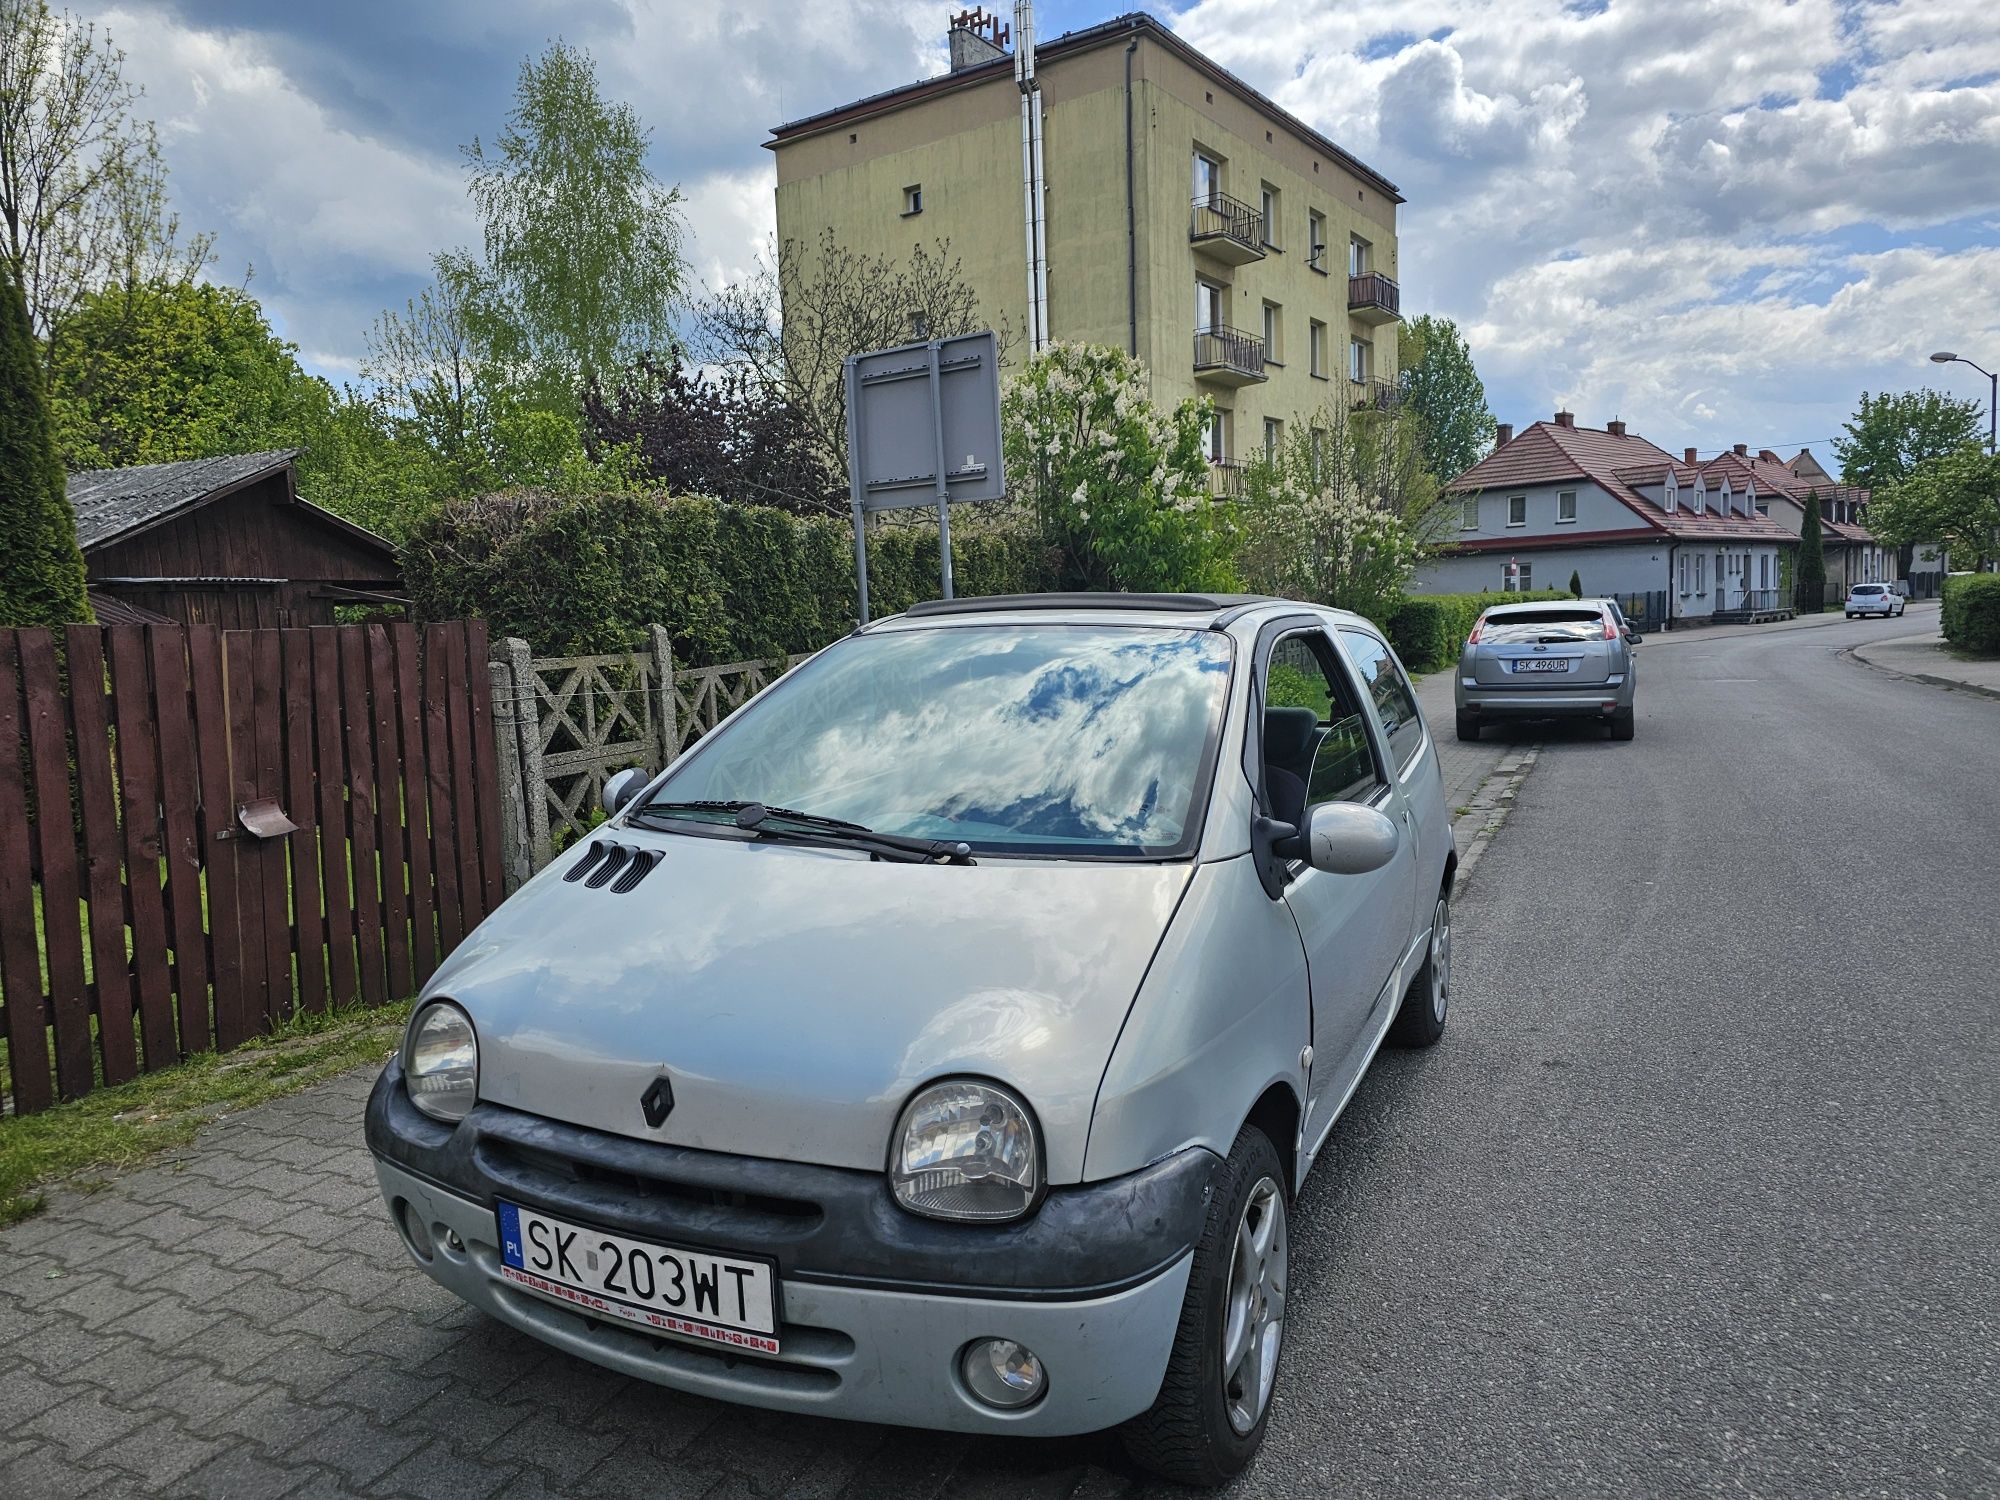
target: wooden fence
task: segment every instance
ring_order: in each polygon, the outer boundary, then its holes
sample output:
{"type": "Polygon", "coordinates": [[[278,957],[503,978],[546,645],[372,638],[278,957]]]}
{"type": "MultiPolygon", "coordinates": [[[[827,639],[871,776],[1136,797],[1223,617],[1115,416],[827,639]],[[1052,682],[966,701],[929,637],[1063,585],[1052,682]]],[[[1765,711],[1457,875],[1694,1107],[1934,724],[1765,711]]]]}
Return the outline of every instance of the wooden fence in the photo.
{"type": "Polygon", "coordinates": [[[31,1112],[211,1048],[229,1049],[301,1009],[406,998],[502,896],[496,755],[486,674],[486,626],[476,620],[414,628],[406,624],[222,631],[212,626],[70,627],[62,659],[48,630],[0,630],[0,1013],[11,1108],[31,1112]]]}
{"type": "Polygon", "coordinates": [[[666,630],[654,626],[644,646],[629,653],[534,659],[526,642],[511,638],[498,644],[490,670],[499,750],[506,889],[515,889],[571,839],[591,828],[606,777],[634,765],[656,772],[752,696],[809,654],[677,670],[666,630]]]}

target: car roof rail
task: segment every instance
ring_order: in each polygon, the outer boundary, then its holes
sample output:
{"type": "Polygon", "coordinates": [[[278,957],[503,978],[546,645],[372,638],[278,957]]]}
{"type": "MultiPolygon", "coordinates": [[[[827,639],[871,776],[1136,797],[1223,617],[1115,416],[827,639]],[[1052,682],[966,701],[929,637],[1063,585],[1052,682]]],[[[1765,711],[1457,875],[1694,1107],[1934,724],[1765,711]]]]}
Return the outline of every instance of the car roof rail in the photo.
{"type": "Polygon", "coordinates": [[[1103,610],[1213,614],[1276,601],[1264,595],[1239,594],[1115,592],[1101,591],[978,596],[920,602],[903,611],[905,617],[916,618],[1005,612],[1103,610]]]}

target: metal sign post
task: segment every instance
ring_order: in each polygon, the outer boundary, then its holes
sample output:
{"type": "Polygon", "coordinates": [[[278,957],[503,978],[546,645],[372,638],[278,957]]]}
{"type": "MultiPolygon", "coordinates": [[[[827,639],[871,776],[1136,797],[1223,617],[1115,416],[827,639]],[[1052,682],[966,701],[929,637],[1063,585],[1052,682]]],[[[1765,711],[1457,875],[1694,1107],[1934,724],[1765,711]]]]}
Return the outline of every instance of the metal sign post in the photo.
{"type": "Polygon", "coordinates": [[[997,341],[991,330],[851,356],[845,362],[851,503],[854,522],[860,623],[869,621],[865,524],[868,512],[933,505],[938,506],[942,597],[953,597],[949,504],[1004,499],[1005,481],[1001,444],[997,341]]]}

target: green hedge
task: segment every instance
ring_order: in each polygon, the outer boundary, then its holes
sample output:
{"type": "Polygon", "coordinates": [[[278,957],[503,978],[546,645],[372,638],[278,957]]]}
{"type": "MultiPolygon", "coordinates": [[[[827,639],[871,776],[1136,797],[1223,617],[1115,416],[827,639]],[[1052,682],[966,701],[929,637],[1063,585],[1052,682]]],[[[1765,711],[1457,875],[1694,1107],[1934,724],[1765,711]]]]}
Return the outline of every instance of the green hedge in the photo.
{"type": "Polygon", "coordinates": [[[2000,573],[1950,574],[1944,581],[1942,599],[1942,631],[1947,641],[1961,650],[2000,655],[2000,573]]]}
{"type": "Polygon", "coordinates": [[[1385,625],[1390,642],[1411,671],[1436,671],[1457,660],[1466,638],[1484,610],[1501,603],[1572,600],[1574,596],[1558,590],[1520,592],[1407,596],[1391,614],[1385,625]]]}
{"type": "MultiPolygon", "coordinates": [[[[626,650],[651,622],[666,624],[678,659],[691,666],[770,657],[818,648],[852,628],[855,610],[852,529],[847,521],[798,517],[766,507],[739,507],[704,498],[632,495],[554,496],[512,494],[447,505],[415,526],[401,548],[404,574],[419,619],[485,617],[495,637],[519,636],[540,656],[626,650]]],[[[1052,575],[1052,559],[1020,530],[988,522],[953,527],[955,591],[962,596],[1043,590],[1052,575]]],[[[886,615],[939,593],[937,528],[918,525],[876,529],[869,538],[871,614],[886,615]]]]}

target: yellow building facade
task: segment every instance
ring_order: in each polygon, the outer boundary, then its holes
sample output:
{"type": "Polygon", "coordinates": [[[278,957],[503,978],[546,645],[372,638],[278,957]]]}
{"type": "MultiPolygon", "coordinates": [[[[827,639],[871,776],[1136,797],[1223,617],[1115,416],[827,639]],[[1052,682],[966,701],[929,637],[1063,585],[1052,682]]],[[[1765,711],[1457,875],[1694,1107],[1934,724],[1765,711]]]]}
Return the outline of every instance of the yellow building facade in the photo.
{"type": "MultiPolygon", "coordinates": [[[[1208,444],[1222,485],[1289,425],[1333,404],[1376,405],[1393,399],[1399,307],[1395,186],[1176,38],[1150,16],[1132,15],[1040,44],[1035,67],[1043,98],[1048,327],[1051,338],[1127,347],[1150,371],[1154,401],[1168,405],[1190,394],[1212,397],[1220,416],[1208,444]]],[[[813,246],[827,230],[848,250],[898,260],[945,241],[979,300],[982,319],[1019,332],[1028,326],[1029,276],[1024,216],[1020,94],[1012,60],[984,45],[985,61],[779,128],[768,145],[776,157],[778,239],[813,246]]]]}

